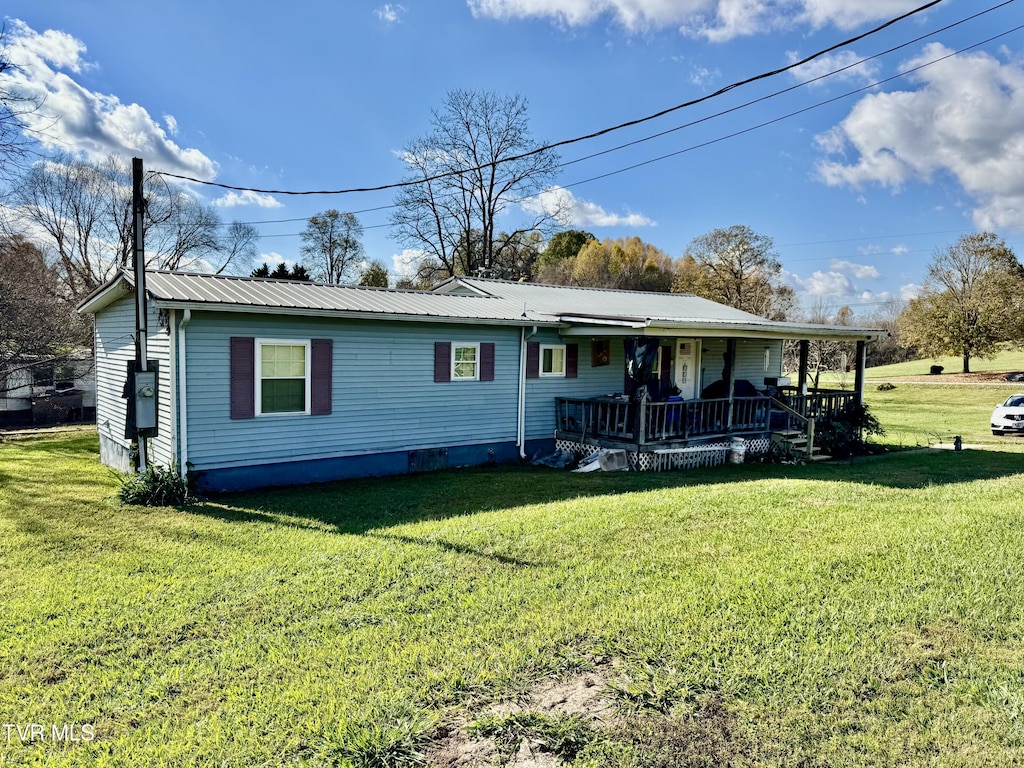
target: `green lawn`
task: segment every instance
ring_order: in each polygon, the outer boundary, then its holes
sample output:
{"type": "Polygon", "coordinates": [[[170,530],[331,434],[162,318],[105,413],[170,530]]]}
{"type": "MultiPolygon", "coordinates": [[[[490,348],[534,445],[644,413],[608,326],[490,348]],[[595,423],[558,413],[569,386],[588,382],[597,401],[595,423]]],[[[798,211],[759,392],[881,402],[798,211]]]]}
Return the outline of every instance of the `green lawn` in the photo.
{"type": "Polygon", "coordinates": [[[783,766],[1024,766],[1024,504],[1024,454],[1017,450],[910,452],[851,463],[732,466],[692,473],[579,475],[536,468],[482,469],[293,489],[220,499],[183,509],[118,508],[113,476],[99,465],[92,435],[0,444],[0,717],[5,724],[92,724],[96,738],[86,743],[23,742],[0,731],[0,765],[409,765],[438,726],[478,716],[484,703],[525,689],[543,677],[571,674],[607,662],[623,710],[647,712],[605,731],[589,730],[576,766],[778,765],[783,766]],[[665,733],[684,733],[690,758],[666,757],[665,733]]]}
{"type": "Polygon", "coordinates": [[[960,435],[965,443],[1010,447],[1024,447],[1024,437],[1011,435],[992,436],[990,417],[994,408],[1012,394],[1024,391],[1024,383],[997,385],[915,384],[892,380],[895,390],[879,391],[875,382],[868,382],[865,391],[865,399],[874,415],[881,421],[886,430],[885,437],[874,438],[876,442],[898,447],[923,446],[943,442],[951,442],[953,435],[960,435]]]}

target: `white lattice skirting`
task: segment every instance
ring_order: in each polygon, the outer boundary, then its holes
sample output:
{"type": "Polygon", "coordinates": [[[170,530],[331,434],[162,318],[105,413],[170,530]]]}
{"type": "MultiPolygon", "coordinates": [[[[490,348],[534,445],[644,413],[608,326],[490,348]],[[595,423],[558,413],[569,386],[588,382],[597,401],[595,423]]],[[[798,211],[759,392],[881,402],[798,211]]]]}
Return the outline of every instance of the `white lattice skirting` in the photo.
{"type": "MultiPolygon", "coordinates": [[[[769,453],[772,449],[771,439],[765,436],[753,439],[711,443],[683,448],[665,449],[639,453],[632,451],[626,451],[630,471],[664,471],[676,469],[691,469],[721,465],[728,462],[730,454],[737,445],[744,446],[746,455],[769,453]]],[[[591,454],[600,447],[579,442],[559,439],[555,441],[557,448],[571,452],[579,459],[591,454]]]]}

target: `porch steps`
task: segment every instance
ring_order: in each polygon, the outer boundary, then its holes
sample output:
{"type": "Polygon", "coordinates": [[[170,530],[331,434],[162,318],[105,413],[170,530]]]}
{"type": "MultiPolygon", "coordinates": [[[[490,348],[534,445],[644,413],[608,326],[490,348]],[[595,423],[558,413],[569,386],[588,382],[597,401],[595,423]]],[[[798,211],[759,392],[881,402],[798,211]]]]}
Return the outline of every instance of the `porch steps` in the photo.
{"type": "MultiPolygon", "coordinates": [[[[806,456],[807,450],[807,439],[806,434],[798,430],[778,430],[772,432],[772,439],[788,453],[795,456],[806,456]]],[[[814,445],[810,461],[825,461],[831,459],[830,455],[821,453],[820,447],[814,445]]]]}

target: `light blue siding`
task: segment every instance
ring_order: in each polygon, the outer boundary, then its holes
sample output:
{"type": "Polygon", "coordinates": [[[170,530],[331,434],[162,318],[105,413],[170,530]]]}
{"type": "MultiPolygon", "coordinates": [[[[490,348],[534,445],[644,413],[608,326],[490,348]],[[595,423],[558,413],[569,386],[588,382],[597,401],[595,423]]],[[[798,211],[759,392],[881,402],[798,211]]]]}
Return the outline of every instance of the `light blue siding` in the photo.
{"type": "MultiPolygon", "coordinates": [[[[735,379],[746,380],[759,389],[763,389],[765,377],[777,377],[782,375],[782,342],[774,340],[759,340],[737,339],[736,351],[735,379]],[[770,349],[769,372],[764,370],[764,352],[766,347],[770,349]]],[[[702,373],[701,384],[702,389],[721,378],[724,365],[724,356],[726,349],[726,339],[715,339],[702,340],[701,369],[702,373]]]]}
{"type": "MultiPolygon", "coordinates": [[[[124,437],[127,401],[122,397],[128,362],[135,359],[135,305],[133,296],[127,296],[113,303],[95,317],[96,391],[97,427],[101,444],[101,458],[105,463],[122,471],[130,470],[130,440],[124,437]]],[[[173,406],[170,388],[169,337],[166,331],[160,328],[157,309],[151,306],[149,310],[148,359],[159,361],[158,436],[149,441],[151,461],[167,466],[174,461],[173,435],[171,418],[173,406]]]]}
{"type": "Polygon", "coordinates": [[[187,330],[189,461],[198,470],[287,461],[309,460],[449,446],[515,441],[518,393],[519,329],[437,323],[370,322],[243,314],[194,312],[187,330]],[[332,414],[322,416],[286,415],[230,420],[229,339],[233,336],[291,339],[324,338],[333,340],[332,414]],[[495,342],[495,381],[433,382],[435,342],[495,342]]]}
{"type": "Polygon", "coordinates": [[[622,339],[611,339],[611,362],[607,366],[591,367],[591,337],[560,337],[556,331],[544,329],[530,338],[528,342],[538,342],[542,344],[579,344],[578,378],[540,378],[527,380],[526,399],[526,439],[531,440],[553,437],[556,426],[555,399],[559,397],[594,397],[623,391],[624,378],[624,351],[622,339]]]}
{"type": "Polygon", "coordinates": [[[177,460],[172,418],[174,411],[171,382],[172,368],[169,351],[170,345],[169,326],[165,320],[165,328],[160,327],[158,310],[151,305],[149,309],[148,336],[147,340],[148,350],[148,359],[159,361],[158,380],[158,435],[149,441],[150,461],[165,466],[176,464],[177,460]]]}
{"type": "Polygon", "coordinates": [[[104,463],[122,471],[128,471],[130,467],[129,449],[131,442],[124,437],[126,410],[126,400],[122,398],[127,363],[135,357],[134,342],[135,312],[133,297],[127,297],[112,304],[95,317],[94,332],[96,363],[96,410],[97,428],[100,438],[101,458],[104,463]]]}

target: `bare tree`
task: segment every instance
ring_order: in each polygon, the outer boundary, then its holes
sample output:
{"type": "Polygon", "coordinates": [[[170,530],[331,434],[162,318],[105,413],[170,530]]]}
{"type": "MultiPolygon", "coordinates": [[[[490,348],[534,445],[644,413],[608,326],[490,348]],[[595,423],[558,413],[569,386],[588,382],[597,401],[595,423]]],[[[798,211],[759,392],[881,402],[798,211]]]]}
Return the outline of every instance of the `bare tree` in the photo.
{"type": "Polygon", "coordinates": [[[457,274],[490,274],[506,249],[520,248],[523,237],[534,231],[546,234],[556,222],[559,211],[533,205],[520,226],[499,230],[496,220],[514,204],[532,200],[555,180],[559,156],[551,150],[537,152],[541,145],[532,139],[528,129],[527,100],[521,96],[501,96],[488,92],[455,90],[448,93],[441,108],[433,112],[431,134],[409,143],[404,152],[408,181],[419,182],[401,189],[395,199],[397,210],[390,216],[394,235],[403,245],[424,251],[424,269],[445,277],[457,274]]]}
{"type": "Polygon", "coordinates": [[[303,242],[301,252],[305,258],[305,265],[314,279],[331,284],[336,284],[350,281],[356,277],[358,268],[364,260],[364,249],[360,240],[364,231],[357,217],[351,213],[341,213],[333,208],[310,217],[301,236],[303,242]]]}
{"type": "Polygon", "coordinates": [[[0,237],[0,395],[12,380],[6,375],[15,367],[41,362],[51,363],[66,358],[77,348],[89,344],[89,326],[74,310],[73,304],[68,298],[55,268],[47,265],[41,251],[22,236],[0,237]]]}
{"type": "MultiPolygon", "coordinates": [[[[110,157],[102,166],[64,155],[33,164],[10,189],[4,227],[8,234],[32,232],[73,296],[82,297],[106,281],[116,270],[132,263],[132,226],[130,169],[125,162],[110,157]]],[[[256,230],[252,226],[236,222],[225,227],[216,211],[179,187],[166,184],[157,177],[147,177],[144,187],[146,210],[143,220],[148,265],[159,268],[222,272],[230,269],[246,272],[255,253],[256,230]]]]}

